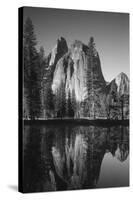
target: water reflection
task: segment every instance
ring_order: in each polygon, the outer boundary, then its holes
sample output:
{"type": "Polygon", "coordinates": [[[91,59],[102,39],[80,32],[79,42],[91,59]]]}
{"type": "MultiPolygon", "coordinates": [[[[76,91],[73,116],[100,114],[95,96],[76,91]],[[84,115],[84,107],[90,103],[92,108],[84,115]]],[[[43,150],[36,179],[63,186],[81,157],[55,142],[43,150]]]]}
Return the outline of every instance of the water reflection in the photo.
{"type": "Polygon", "coordinates": [[[124,186],[128,185],[128,166],[129,142],[129,127],[125,126],[119,126],[106,128],[101,127],[87,126],[74,126],[70,125],[62,126],[56,126],[48,125],[46,126],[25,126],[24,141],[24,191],[27,192],[52,191],[60,190],[81,189],[93,188],[97,187],[120,186],[124,186]],[[127,175],[126,179],[122,179],[122,182],[117,181],[117,184],[112,182],[106,185],[106,175],[104,179],[104,172],[111,174],[110,173],[112,169],[117,171],[117,167],[119,167],[119,163],[121,163],[121,171],[119,171],[119,176],[123,176],[123,172],[127,175]],[[110,163],[110,158],[107,156],[109,153],[112,157],[110,166],[103,163],[110,163]],[[127,164],[125,165],[125,161],[127,164]]]}

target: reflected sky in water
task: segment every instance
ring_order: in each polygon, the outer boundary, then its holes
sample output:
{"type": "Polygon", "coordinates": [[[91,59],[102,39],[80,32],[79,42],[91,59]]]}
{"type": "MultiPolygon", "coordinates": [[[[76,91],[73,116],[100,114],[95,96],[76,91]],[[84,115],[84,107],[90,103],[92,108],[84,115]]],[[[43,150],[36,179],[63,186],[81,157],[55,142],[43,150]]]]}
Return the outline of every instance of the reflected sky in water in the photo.
{"type": "Polygon", "coordinates": [[[127,126],[104,127],[88,126],[73,126],[69,124],[57,126],[51,124],[51,125],[38,126],[32,125],[25,125],[24,130],[24,140],[23,145],[24,153],[24,192],[33,192],[50,191],[69,190],[80,189],[112,187],[127,186],[129,185],[129,127],[127,126]]]}
{"type": "Polygon", "coordinates": [[[128,186],[129,182],[129,156],[124,162],[120,162],[117,158],[118,157],[113,157],[111,153],[109,152],[110,153],[106,153],[104,156],[101,167],[99,179],[97,186],[98,187],[113,187],[128,186]]]}

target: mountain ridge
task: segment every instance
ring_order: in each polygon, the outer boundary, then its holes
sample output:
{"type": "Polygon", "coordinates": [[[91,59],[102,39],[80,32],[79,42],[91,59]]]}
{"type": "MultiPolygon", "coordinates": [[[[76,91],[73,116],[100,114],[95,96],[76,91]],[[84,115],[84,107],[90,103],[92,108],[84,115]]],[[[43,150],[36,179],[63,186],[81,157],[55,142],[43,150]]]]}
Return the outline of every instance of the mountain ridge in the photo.
{"type": "MultiPolygon", "coordinates": [[[[59,89],[60,91],[63,84],[66,102],[70,95],[70,99],[72,99],[74,94],[76,105],[77,107],[75,112],[74,117],[79,117],[100,118],[104,118],[109,117],[114,118],[111,113],[107,114],[108,107],[113,107],[115,111],[116,104],[114,100],[115,96],[117,96],[117,100],[118,104],[117,107],[120,107],[120,96],[125,95],[129,98],[129,79],[126,74],[122,72],[119,74],[111,81],[107,84],[103,76],[100,58],[97,50],[95,46],[94,39],[90,39],[90,43],[87,45],[78,40],[74,40],[68,49],[68,47],[65,38],[61,37],[57,41],[57,42],[51,53],[51,57],[49,61],[49,68],[53,67],[52,68],[52,74],[51,88],[54,96],[57,97],[57,92],[59,95],[59,89]]],[[[118,108],[119,112],[118,116],[119,120],[121,117],[121,108],[118,108]]],[[[126,108],[123,108],[125,113],[129,109],[129,105],[126,105],[126,108]]],[[[126,114],[125,117],[126,119],[130,116],[126,114]]]]}

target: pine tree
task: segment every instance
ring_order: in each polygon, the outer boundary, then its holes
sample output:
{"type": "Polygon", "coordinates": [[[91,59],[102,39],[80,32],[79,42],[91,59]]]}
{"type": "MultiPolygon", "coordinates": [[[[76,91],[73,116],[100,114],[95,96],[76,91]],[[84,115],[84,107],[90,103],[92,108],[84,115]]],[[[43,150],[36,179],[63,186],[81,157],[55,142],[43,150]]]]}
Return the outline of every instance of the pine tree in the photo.
{"type": "Polygon", "coordinates": [[[110,95],[107,95],[106,99],[105,97],[105,103],[104,101],[106,109],[106,113],[107,119],[110,119],[111,115],[110,117],[111,111],[111,100],[110,95]]]}
{"type": "Polygon", "coordinates": [[[61,82],[60,86],[57,90],[55,100],[55,109],[56,115],[57,117],[61,117],[61,118],[65,116],[66,112],[66,97],[65,90],[65,86],[63,82],[61,82]]]}
{"type": "Polygon", "coordinates": [[[43,78],[45,73],[47,72],[45,71],[47,67],[46,64],[45,57],[45,53],[44,48],[42,45],[39,50],[39,59],[41,74],[42,79],[43,78]]]}
{"type": "Polygon", "coordinates": [[[45,51],[44,53],[44,48],[45,47],[41,46],[39,51],[40,63],[43,63],[44,59],[45,51]]]}
{"type": "Polygon", "coordinates": [[[41,108],[41,102],[40,98],[41,92],[41,74],[39,62],[39,57],[36,48],[37,41],[34,33],[34,27],[30,18],[27,18],[24,25],[23,43],[24,49],[24,96],[28,105],[29,115],[30,118],[33,119],[40,116],[41,108]]]}
{"type": "Polygon", "coordinates": [[[88,94],[88,98],[91,103],[91,108],[92,108],[89,115],[93,117],[94,119],[95,117],[95,97],[94,82],[94,63],[95,47],[94,39],[95,38],[91,37],[88,45],[88,61],[87,76],[87,86],[88,94]]]}
{"type": "Polygon", "coordinates": [[[73,115],[74,117],[77,109],[77,103],[76,99],[75,90],[72,90],[71,104],[72,106],[73,111],[73,115]]]}
{"type": "Polygon", "coordinates": [[[126,116],[127,114],[125,113],[130,111],[129,110],[129,96],[126,94],[124,94],[120,96],[119,99],[120,109],[121,113],[120,111],[121,116],[121,120],[125,120],[123,119],[128,116],[126,116]],[[126,112],[124,111],[125,108],[126,112]]]}
{"type": "Polygon", "coordinates": [[[121,101],[121,119],[124,120],[124,96],[121,96],[120,103],[121,101]]]}
{"type": "Polygon", "coordinates": [[[74,115],[74,105],[72,105],[72,100],[70,90],[69,90],[67,99],[66,100],[66,113],[67,117],[73,117],[74,115]]]}
{"type": "Polygon", "coordinates": [[[120,112],[119,103],[119,98],[116,92],[117,91],[111,91],[110,97],[111,99],[111,103],[110,107],[111,117],[113,119],[118,119],[119,117],[119,110],[120,112]]]}
{"type": "Polygon", "coordinates": [[[44,96],[43,101],[43,108],[45,111],[45,117],[51,117],[52,114],[54,110],[54,96],[52,90],[51,85],[48,81],[47,83],[45,82],[43,86],[44,91],[43,98],[44,96]]]}
{"type": "Polygon", "coordinates": [[[35,47],[37,43],[36,38],[34,34],[34,28],[32,22],[30,18],[27,18],[25,23],[24,26],[23,42],[24,44],[24,82],[25,86],[29,87],[29,83],[30,84],[32,83],[32,79],[31,79],[33,71],[32,68],[33,68],[32,66],[36,63],[34,63],[36,60],[37,56],[37,52],[35,47]]]}

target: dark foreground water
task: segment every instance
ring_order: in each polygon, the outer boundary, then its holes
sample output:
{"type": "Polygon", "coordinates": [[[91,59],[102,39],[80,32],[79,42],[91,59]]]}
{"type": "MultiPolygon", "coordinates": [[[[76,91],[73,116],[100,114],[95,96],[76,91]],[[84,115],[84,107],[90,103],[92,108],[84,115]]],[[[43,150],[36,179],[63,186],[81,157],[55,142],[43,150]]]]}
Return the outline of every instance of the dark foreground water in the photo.
{"type": "Polygon", "coordinates": [[[48,125],[25,125],[24,130],[24,140],[23,144],[24,154],[24,192],[33,192],[50,191],[69,190],[78,189],[97,188],[112,187],[129,186],[129,127],[127,126],[104,127],[88,126],[73,126],[69,124],[56,126],[51,124],[48,125]]]}

